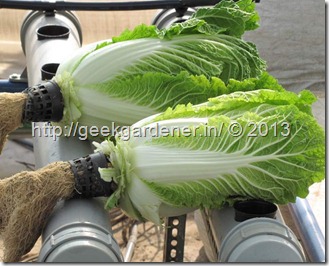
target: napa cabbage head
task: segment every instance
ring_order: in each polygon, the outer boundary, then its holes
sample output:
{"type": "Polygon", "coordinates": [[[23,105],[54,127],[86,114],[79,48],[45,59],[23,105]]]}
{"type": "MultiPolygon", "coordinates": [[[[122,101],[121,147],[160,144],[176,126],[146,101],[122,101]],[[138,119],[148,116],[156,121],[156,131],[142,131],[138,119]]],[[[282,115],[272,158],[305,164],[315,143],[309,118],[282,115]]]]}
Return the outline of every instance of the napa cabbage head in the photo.
{"type": "Polygon", "coordinates": [[[309,107],[316,98],[309,92],[304,92],[298,95],[284,91],[258,90],[244,93],[237,92],[217,97],[203,104],[197,105],[189,105],[185,108],[169,109],[164,113],[153,116],[135,124],[129,131],[117,136],[115,142],[107,141],[95,143],[97,150],[107,155],[114,168],[100,170],[103,180],[116,182],[119,189],[107,200],[107,207],[119,206],[130,216],[140,220],[149,220],[161,225],[163,217],[180,215],[198,208],[220,208],[241,200],[260,199],[279,204],[294,202],[297,197],[307,197],[309,185],[323,180],[325,165],[324,132],[310,112],[309,107]]]}
{"type": "Polygon", "coordinates": [[[232,1],[226,1],[210,8],[200,8],[191,18],[184,22],[175,24],[167,29],[158,29],[154,26],[139,25],[135,29],[126,31],[111,40],[99,42],[81,49],[71,58],[60,65],[54,79],[59,85],[64,96],[65,110],[61,125],[79,121],[81,125],[109,125],[113,122],[119,125],[130,125],[147,116],[163,111],[169,106],[173,107],[180,103],[200,103],[218,95],[222,92],[214,86],[199,86],[194,84],[195,79],[208,79],[211,83],[214,78],[220,79],[226,85],[230,79],[241,80],[252,78],[259,78],[265,70],[266,64],[260,57],[254,44],[245,41],[240,37],[245,31],[254,29],[259,21],[252,1],[243,0],[236,3],[232,1]]]}

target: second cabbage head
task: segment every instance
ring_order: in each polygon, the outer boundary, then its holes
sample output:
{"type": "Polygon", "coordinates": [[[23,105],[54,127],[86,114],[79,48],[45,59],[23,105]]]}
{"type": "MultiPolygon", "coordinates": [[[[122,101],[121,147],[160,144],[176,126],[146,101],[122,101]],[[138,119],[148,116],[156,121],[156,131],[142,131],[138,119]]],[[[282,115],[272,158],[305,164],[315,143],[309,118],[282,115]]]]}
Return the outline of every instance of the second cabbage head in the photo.
{"type": "Polygon", "coordinates": [[[220,208],[241,200],[260,199],[279,204],[284,204],[295,201],[296,197],[307,197],[309,185],[323,180],[325,165],[325,143],[324,132],[310,112],[311,105],[316,99],[310,91],[303,91],[298,95],[292,92],[261,89],[248,92],[235,92],[214,98],[203,104],[195,105],[180,105],[163,113],[143,119],[116,137],[115,142],[110,140],[95,144],[97,149],[107,155],[114,168],[100,169],[101,177],[107,181],[113,181],[118,184],[118,190],[108,199],[107,207],[120,206],[128,215],[140,220],[150,220],[157,224],[161,224],[162,218],[184,214],[198,208],[220,208]]]}

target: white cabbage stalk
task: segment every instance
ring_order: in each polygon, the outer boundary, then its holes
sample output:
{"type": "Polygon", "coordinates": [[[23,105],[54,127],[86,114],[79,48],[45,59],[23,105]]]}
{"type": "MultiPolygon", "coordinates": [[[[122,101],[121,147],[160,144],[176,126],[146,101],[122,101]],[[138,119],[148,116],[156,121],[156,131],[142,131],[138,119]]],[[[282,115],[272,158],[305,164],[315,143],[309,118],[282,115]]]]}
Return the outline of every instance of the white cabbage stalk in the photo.
{"type": "Polygon", "coordinates": [[[239,92],[217,97],[201,105],[181,105],[174,109],[169,108],[166,112],[144,119],[116,137],[115,143],[108,141],[95,144],[96,150],[105,153],[113,165],[112,169],[100,169],[101,177],[107,181],[113,181],[118,184],[118,190],[108,199],[107,207],[120,206],[128,215],[141,220],[149,220],[161,225],[162,218],[186,213],[198,208],[220,208],[239,200],[254,199],[261,199],[280,204],[295,201],[296,197],[306,197],[310,185],[324,179],[324,133],[310,112],[310,107],[315,98],[310,92],[305,91],[298,95],[291,92],[280,92],[268,90],[259,90],[245,93],[239,92]],[[256,126],[257,131],[250,131],[256,126]]]}

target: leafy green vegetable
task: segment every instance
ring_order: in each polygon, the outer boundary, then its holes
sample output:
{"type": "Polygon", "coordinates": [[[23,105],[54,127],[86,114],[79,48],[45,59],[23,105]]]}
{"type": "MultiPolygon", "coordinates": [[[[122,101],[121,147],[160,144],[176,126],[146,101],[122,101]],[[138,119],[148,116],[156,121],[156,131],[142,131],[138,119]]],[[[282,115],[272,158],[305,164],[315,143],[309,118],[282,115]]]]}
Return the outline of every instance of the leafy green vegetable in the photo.
{"type": "Polygon", "coordinates": [[[252,1],[248,0],[242,0],[237,3],[233,1],[223,1],[212,8],[200,8],[191,19],[181,23],[175,24],[168,28],[160,30],[153,26],[140,25],[131,31],[126,31],[112,40],[99,42],[82,49],[70,59],[61,64],[54,79],[59,85],[64,96],[65,107],[63,120],[59,124],[63,125],[78,121],[83,125],[108,125],[115,121],[118,125],[129,125],[147,116],[163,111],[169,106],[173,107],[180,103],[198,103],[206,101],[210,97],[215,97],[221,93],[221,88],[232,79],[239,81],[250,78],[259,78],[265,69],[265,63],[259,56],[254,44],[243,41],[240,37],[245,31],[255,28],[258,20],[252,1]],[[200,85],[200,80],[208,79],[211,85],[200,85]]]}
{"type": "Polygon", "coordinates": [[[249,30],[253,30],[258,28],[259,17],[255,9],[255,3],[251,0],[245,1],[220,1],[213,9],[205,8],[199,8],[197,12],[192,16],[192,20],[194,18],[201,21],[205,21],[210,28],[211,28],[213,33],[224,33],[232,36],[241,37],[245,31],[249,30]]]}
{"type": "Polygon", "coordinates": [[[310,106],[316,98],[307,90],[298,95],[285,91],[257,90],[249,92],[236,92],[211,99],[206,104],[181,106],[174,109],[170,108],[165,112],[145,119],[132,126],[129,131],[123,131],[116,139],[116,145],[110,141],[95,143],[96,151],[103,151],[111,161],[113,169],[100,169],[101,177],[106,181],[114,180],[118,185],[118,190],[108,199],[107,207],[119,206],[129,215],[141,220],[150,220],[160,225],[162,217],[179,215],[198,208],[219,208],[239,200],[253,199],[258,198],[280,204],[294,202],[297,197],[306,197],[310,185],[324,179],[325,159],[324,132],[310,113],[310,106]]]}

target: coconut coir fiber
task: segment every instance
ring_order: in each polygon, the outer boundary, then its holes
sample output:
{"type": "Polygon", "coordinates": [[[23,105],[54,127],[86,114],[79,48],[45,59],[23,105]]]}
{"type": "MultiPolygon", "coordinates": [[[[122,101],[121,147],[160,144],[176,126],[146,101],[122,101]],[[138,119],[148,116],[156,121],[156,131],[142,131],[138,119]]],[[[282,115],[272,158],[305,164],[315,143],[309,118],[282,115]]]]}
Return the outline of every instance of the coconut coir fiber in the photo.
{"type": "Polygon", "coordinates": [[[74,193],[74,178],[69,162],[54,162],[36,171],[24,171],[7,178],[0,180],[0,235],[3,241],[3,246],[4,256],[3,261],[8,262],[19,262],[22,256],[30,251],[39,237],[54,207],[59,200],[71,198],[74,193]]]}
{"type": "Polygon", "coordinates": [[[24,107],[27,98],[27,94],[23,93],[0,93],[0,154],[2,150],[8,134],[13,131],[21,125],[24,107]]]}

